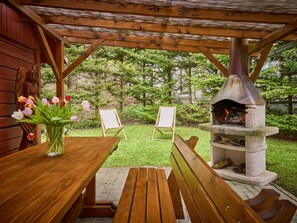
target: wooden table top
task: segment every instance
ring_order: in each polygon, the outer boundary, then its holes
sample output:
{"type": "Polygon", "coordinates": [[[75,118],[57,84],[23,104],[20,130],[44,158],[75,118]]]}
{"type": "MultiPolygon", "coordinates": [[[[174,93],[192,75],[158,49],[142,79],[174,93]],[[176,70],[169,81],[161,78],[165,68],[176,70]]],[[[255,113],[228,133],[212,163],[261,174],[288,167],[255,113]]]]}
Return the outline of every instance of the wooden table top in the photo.
{"type": "Polygon", "coordinates": [[[67,212],[72,205],[81,194],[85,187],[88,185],[104,162],[117,146],[120,139],[117,137],[65,137],[65,155],[54,157],[48,157],[46,154],[46,143],[41,144],[19,152],[0,158],[0,222],[59,222],[67,212]]]}

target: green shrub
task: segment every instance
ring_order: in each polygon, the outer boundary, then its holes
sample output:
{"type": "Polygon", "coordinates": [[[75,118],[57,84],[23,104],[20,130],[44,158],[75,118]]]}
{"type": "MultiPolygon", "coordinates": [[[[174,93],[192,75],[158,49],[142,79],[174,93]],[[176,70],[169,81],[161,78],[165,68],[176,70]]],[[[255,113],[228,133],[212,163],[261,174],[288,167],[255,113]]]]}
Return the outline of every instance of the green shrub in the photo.
{"type": "MultiPolygon", "coordinates": [[[[196,104],[177,104],[176,107],[177,107],[176,118],[176,123],[179,125],[196,125],[200,123],[209,122],[209,110],[208,106],[206,107],[196,104]]],[[[139,105],[135,105],[128,107],[124,108],[123,113],[123,117],[126,121],[142,123],[155,123],[157,117],[159,105],[151,105],[147,106],[139,105]]],[[[164,106],[172,106],[170,105],[161,105],[164,106]]]]}
{"type": "Polygon", "coordinates": [[[266,116],[266,125],[273,126],[277,126],[279,129],[281,134],[282,133],[297,134],[297,116],[296,114],[292,115],[279,115],[271,114],[266,116]]]}
{"type": "Polygon", "coordinates": [[[153,123],[155,122],[158,111],[158,105],[151,105],[147,106],[139,105],[132,105],[134,106],[126,107],[124,108],[123,113],[123,118],[129,121],[135,122],[146,123],[153,123]]]}
{"type": "Polygon", "coordinates": [[[100,121],[99,122],[98,117],[80,117],[78,122],[76,122],[70,127],[73,129],[86,129],[99,127],[100,121]]]}
{"type": "Polygon", "coordinates": [[[210,107],[197,104],[181,104],[177,105],[177,113],[176,115],[177,119],[177,123],[181,125],[197,125],[200,123],[210,122],[209,121],[209,116],[210,118],[209,112],[209,108],[210,107]]]}

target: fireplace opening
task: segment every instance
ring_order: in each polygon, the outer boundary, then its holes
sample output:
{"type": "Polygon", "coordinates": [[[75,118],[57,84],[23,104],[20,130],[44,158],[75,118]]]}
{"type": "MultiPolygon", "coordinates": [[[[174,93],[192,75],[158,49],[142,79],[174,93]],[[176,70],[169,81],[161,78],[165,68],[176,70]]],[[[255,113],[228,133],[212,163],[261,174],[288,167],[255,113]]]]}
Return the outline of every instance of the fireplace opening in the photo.
{"type": "Polygon", "coordinates": [[[247,107],[243,104],[241,104],[231,100],[226,99],[218,102],[212,105],[212,110],[213,124],[222,125],[240,125],[244,126],[245,124],[245,119],[246,111],[247,107]]]}

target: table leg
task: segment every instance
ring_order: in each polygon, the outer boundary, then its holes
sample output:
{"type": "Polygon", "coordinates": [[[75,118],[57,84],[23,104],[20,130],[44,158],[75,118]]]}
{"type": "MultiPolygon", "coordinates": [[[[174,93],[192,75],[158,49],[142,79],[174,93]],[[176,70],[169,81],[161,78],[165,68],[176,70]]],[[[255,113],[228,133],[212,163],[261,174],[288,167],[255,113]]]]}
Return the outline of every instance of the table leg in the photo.
{"type": "Polygon", "coordinates": [[[96,178],[94,177],[86,188],[85,205],[83,210],[81,214],[81,217],[113,217],[115,213],[116,207],[116,205],[111,201],[96,201],[96,178]]]}
{"type": "Polygon", "coordinates": [[[95,177],[97,176],[94,176],[92,180],[90,182],[86,188],[86,194],[85,201],[85,205],[91,205],[91,206],[96,204],[96,179],[95,177]]]}

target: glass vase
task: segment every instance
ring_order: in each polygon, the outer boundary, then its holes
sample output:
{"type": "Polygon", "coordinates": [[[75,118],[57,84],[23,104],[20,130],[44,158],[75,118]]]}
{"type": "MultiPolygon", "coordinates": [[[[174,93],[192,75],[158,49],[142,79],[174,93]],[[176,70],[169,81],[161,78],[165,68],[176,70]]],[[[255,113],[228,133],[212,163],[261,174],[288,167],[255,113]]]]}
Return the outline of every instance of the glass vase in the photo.
{"type": "Polygon", "coordinates": [[[51,156],[49,157],[63,155],[64,153],[64,126],[53,126],[47,125],[46,127],[47,135],[47,144],[48,142],[47,149],[47,156],[51,156]]]}

